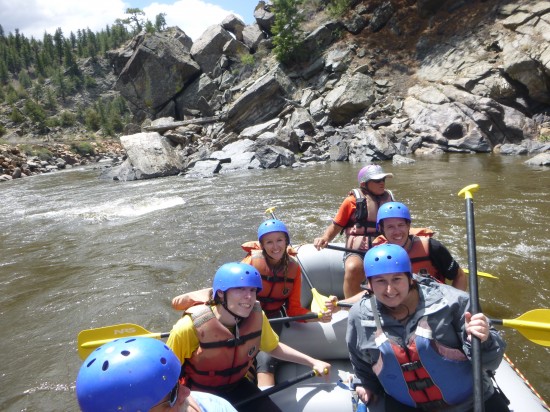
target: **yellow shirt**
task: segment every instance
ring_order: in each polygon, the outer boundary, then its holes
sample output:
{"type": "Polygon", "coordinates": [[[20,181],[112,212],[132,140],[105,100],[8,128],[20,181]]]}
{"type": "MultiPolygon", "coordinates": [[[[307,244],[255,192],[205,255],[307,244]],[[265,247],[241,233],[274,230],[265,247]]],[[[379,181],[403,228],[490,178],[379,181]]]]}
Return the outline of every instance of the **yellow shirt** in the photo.
{"type": "MultiPolygon", "coordinates": [[[[192,354],[199,346],[199,340],[190,315],[185,315],[174,325],[167,341],[167,346],[169,346],[179,359],[183,366],[185,359],[191,358],[192,354]]],[[[270,352],[278,346],[279,342],[279,337],[272,329],[268,319],[262,311],[262,317],[263,319],[260,346],[260,350],[266,352],[270,352]]]]}

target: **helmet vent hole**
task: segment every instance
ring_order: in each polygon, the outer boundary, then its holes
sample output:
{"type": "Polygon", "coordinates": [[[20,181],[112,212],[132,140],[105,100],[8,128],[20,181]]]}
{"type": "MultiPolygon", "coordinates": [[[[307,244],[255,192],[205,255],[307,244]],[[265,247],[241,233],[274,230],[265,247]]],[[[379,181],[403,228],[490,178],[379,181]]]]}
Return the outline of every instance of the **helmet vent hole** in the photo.
{"type": "Polygon", "coordinates": [[[163,357],[162,356],[160,360],[161,364],[166,365],[167,361],[167,359],[163,357]]]}
{"type": "Polygon", "coordinates": [[[377,256],[374,260],[377,262],[380,260],[377,256]]]}
{"type": "Polygon", "coordinates": [[[109,367],[109,362],[107,361],[105,361],[102,366],[102,370],[105,371],[107,371],[109,367]]]}
{"type": "Polygon", "coordinates": [[[387,259],[390,260],[392,259],[392,256],[387,256],[387,259]]]}
{"type": "Polygon", "coordinates": [[[94,362],[95,364],[96,358],[92,359],[87,365],[87,367],[90,367],[94,362]]]}
{"type": "Polygon", "coordinates": [[[130,355],[130,351],[126,350],[121,351],[121,354],[124,356],[128,356],[130,355]]]}
{"type": "Polygon", "coordinates": [[[126,343],[130,343],[135,341],[135,338],[131,338],[133,339],[130,339],[124,342],[126,343]]]}

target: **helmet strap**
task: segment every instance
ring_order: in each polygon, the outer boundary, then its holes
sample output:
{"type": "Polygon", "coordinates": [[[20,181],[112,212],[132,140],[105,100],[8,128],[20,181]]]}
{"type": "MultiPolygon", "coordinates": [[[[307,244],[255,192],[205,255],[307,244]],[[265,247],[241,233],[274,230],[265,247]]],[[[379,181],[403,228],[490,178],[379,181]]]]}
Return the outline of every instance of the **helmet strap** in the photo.
{"type": "Polygon", "coordinates": [[[227,307],[226,291],[223,291],[223,296],[222,307],[228,312],[235,318],[236,324],[244,319],[240,316],[236,314],[227,307]]]}

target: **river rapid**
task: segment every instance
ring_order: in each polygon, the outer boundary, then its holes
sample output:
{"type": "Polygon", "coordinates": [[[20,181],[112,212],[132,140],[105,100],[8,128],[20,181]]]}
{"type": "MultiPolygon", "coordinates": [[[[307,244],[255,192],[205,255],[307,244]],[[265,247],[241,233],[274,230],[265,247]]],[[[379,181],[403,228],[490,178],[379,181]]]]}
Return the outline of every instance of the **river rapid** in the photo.
{"type": "MultiPolygon", "coordinates": [[[[348,190],[354,186],[359,165],[332,163],[296,169],[253,170],[199,180],[176,177],[130,182],[99,181],[99,171],[88,167],[0,183],[0,329],[2,334],[0,357],[0,411],[78,411],[74,384],[81,362],[77,350],[77,335],[81,330],[122,323],[134,323],[154,332],[168,332],[181,314],[171,309],[170,298],[183,292],[209,286],[216,269],[225,262],[239,260],[245,255],[239,244],[255,239],[257,226],[265,217],[264,210],[273,206],[278,217],[288,225],[293,244],[308,243],[323,233],[348,190]]],[[[499,280],[480,278],[479,293],[483,311],[493,318],[512,319],[531,309],[550,307],[550,241],[548,219],[550,212],[550,170],[523,165],[524,157],[455,154],[416,159],[416,164],[395,166],[388,162],[382,166],[396,177],[387,181],[387,187],[411,209],[414,227],[431,227],[461,265],[467,267],[465,199],[456,195],[464,187],[475,182],[481,187],[474,197],[478,270],[498,276],[499,280]]],[[[550,350],[532,342],[513,329],[500,328],[508,344],[507,354],[548,403],[550,399],[550,350]]]]}

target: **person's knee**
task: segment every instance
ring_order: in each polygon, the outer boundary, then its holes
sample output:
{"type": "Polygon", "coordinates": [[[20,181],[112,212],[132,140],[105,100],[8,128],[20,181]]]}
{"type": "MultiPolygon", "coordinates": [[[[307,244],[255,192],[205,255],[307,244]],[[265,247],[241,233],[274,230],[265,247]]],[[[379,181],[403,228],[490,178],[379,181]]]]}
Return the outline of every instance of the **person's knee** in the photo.
{"type": "Polygon", "coordinates": [[[345,278],[351,280],[360,281],[364,280],[365,276],[363,267],[363,263],[360,258],[354,259],[350,258],[346,260],[345,267],[345,278]]]}

